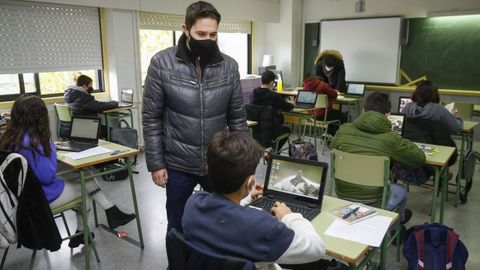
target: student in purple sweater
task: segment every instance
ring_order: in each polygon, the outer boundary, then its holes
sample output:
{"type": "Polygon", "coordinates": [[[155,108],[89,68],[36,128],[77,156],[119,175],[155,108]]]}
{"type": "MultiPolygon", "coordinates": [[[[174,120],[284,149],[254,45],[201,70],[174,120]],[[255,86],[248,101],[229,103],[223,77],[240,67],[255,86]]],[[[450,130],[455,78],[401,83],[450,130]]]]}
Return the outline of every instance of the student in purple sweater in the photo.
{"type": "MultiPolygon", "coordinates": [[[[48,112],[44,102],[38,96],[21,96],[14,103],[11,113],[11,121],[5,132],[0,139],[0,149],[17,152],[23,155],[27,160],[35,175],[40,182],[47,199],[52,209],[69,202],[79,197],[81,193],[81,188],[80,181],[65,181],[61,179],[56,175],[57,169],[57,154],[55,146],[51,139],[48,112]]],[[[111,229],[126,224],[135,218],[135,214],[127,214],[118,209],[119,208],[107,199],[94,179],[86,183],[87,194],[105,209],[108,224],[111,229]]],[[[83,234],[71,239],[69,243],[69,247],[73,248],[83,244],[83,234]]],[[[76,212],[77,222],[77,233],[83,230],[82,215],[76,212]]]]}

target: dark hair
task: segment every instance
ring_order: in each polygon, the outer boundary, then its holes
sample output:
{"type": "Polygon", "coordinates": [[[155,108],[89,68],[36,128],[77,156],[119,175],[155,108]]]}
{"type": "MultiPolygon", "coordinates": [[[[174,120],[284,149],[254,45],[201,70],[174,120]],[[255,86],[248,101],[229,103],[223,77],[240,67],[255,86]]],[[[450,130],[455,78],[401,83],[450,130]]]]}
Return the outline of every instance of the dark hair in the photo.
{"type": "Polygon", "coordinates": [[[76,81],[76,85],[79,86],[89,85],[93,80],[88,76],[84,75],[80,75],[77,79],[76,81]]]}
{"type": "Polygon", "coordinates": [[[237,132],[220,131],[216,133],[209,144],[207,153],[208,177],[215,193],[222,194],[229,194],[238,190],[242,185],[248,176],[254,175],[262,152],[262,149],[256,141],[250,136],[245,133],[237,132]]]}
{"type": "Polygon", "coordinates": [[[412,95],[412,101],[417,103],[418,105],[423,106],[430,102],[436,103],[440,103],[440,99],[438,89],[433,83],[432,81],[428,81],[421,82],[416,88],[412,95]]]}
{"type": "Polygon", "coordinates": [[[365,112],[366,111],[375,111],[384,114],[389,113],[391,109],[391,102],[388,94],[380,92],[374,92],[368,96],[364,105],[365,112]]]}
{"type": "Polygon", "coordinates": [[[185,24],[187,28],[187,29],[191,29],[191,27],[195,24],[198,19],[206,18],[210,18],[216,20],[219,24],[221,20],[221,16],[216,9],[212,4],[204,1],[199,1],[194,3],[193,3],[187,7],[186,11],[185,24]]]}
{"type": "Polygon", "coordinates": [[[273,82],[271,81],[275,81],[276,77],[275,73],[269,70],[267,70],[262,74],[261,79],[262,84],[266,85],[267,84],[273,82]]]}
{"type": "Polygon", "coordinates": [[[49,123],[49,118],[47,108],[43,100],[37,96],[29,96],[23,95],[16,99],[13,105],[11,113],[11,119],[7,126],[6,130],[0,140],[0,149],[8,151],[17,151],[24,148],[29,149],[33,152],[42,146],[44,155],[48,157],[51,153],[50,143],[51,135],[49,123]],[[24,147],[23,144],[23,139],[25,134],[29,134],[29,145],[24,147]]]}
{"type": "Polygon", "coordinates": [[[328,54],[323,57],[323,61],[326,66],[331,67],[335,66],[336,62],[337,62],[337,58],[333,55],[328,54]]]}

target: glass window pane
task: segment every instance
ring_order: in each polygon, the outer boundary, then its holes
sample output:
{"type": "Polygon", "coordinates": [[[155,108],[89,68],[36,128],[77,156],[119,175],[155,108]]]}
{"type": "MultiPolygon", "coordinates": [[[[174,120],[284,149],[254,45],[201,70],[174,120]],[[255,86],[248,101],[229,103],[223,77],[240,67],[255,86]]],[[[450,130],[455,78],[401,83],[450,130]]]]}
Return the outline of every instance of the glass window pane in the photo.
{"type": "Polygon", "coordinates": [[[144,84],[151,58],[158,52],[162,50],[173,46],[173,31],[165,30],[152,30],[140,29],[140,44],[141,62],[142,84],[144,84]]]}
{"type": "Polygon", "coordinates": [[[24,73],[23,76],[24,83],[25,89],[25,93],[34,93],[36,92],[36,88],[35,84],[34,75],[33,73],[24,73]]]}
{"type": "Polygon", "coordinates": [[[98,83],[96,80],[96,70],[86,70],[84,71],[73,71],[57,72],[39,73],[41,95],[57,94],[61,94],[71,85],[75,85],[76,78],[80,75],[86,75],[93,79],[93,88],[98,90],[98,83]]]}
{"type": "Polygon", "coordinates": [[[0,74],[0,95],[4,95],[19,94],[20,92],[20,88],[18,74],[0,74]]]}
{"type": "Polygon", "coordinates": [[[175,31],[175,40],[176,38],[175,43],[175,45],[178,45],[178,42],[183,33],[183,31],[175,31]]]}
{"type": "Polygon", "coordinates": [[[241,77],[243,77],[247,74],[248,68],[248,34],[238,33],[218,33],[218,45],[221,51],[226,54],[235,59],[239,66],[239,72],[241,77]]]}

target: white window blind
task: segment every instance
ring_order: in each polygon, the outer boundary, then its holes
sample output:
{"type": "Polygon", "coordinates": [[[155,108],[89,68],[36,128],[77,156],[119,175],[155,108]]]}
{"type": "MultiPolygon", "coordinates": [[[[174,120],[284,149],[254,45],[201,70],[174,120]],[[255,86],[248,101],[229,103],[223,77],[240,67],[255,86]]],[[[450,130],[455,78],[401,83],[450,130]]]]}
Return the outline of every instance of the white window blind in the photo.
{"type": "MultiPolygon", "coordinates": [[[[185,21],[185,16],[177,15],[144,12],[140,12],[140,28],[144,29],[167,30],[171,30],[176,31],[181,30],[181,26],[185,21]]],[[[240,33],[251,34],[251,21],[232,20],[222,19],[219,26],[219,32],[228,33],[240,33]]]]}
{"type": "Polygon", "coordinates": [[[102,58],[99,13],[98,9],[94,8],[14,1],[0,1],[0,74],[44,72],[59,71],[92,70],[102,69],[102,58]]]}

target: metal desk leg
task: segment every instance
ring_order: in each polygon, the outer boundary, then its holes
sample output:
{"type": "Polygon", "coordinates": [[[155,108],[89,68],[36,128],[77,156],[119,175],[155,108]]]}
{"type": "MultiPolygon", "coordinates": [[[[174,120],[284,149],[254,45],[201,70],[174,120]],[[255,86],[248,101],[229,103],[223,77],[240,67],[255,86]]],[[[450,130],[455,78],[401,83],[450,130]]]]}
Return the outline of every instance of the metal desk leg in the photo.
{"type": "Polygon", "coordinates": [[[131,164],[132,164],[131,160],[127,157],[127,163],[129,178],[132,195],[133,202],[134,206],[134,210],[136,215],[136,220],[139,237],[140,242],[140,246],[143,250],[144,246],[143,236],[140,219],[140,215],[138,209],[136,194],[134,181],[132,173],[131,164]]]}
{"type": "Polygon", "coordinates": [[[466,134],[462,132],[461,135],[461,142],[460,153],[459,158],[460,156],[458,170],[456,178],[456,198],[454,204],[455,207],[457,207],[459,203],[460,193],[461,184],[461,180],[463,176],[463,167],[462,165],[464,161],[465,147],[465,142],[467,139],[467,134],[466,134]]]}
{"type": "Polygon", "coordinates": [[[86,177],[83,170],[80,170],[81,189],[82,205],[82,209],[83,229],[84,244],[85,246],[84,250],[85,262],[85,269],[89,270],[90,268],[90,246],[89,235],[90,233],[88,225],[87,212],[87,195],[85,183],[86,179],[85,180],[86,177]]]}
{"type": "Polygon", "coordinates": [[[440,208],[440,219],[439,223],[442,224],[443,224],[444,214],[444,206],[447,193],[448,189],[448,166],[447,164],[445,168],[444,166],[441,170],[442,170],[441,174],[442,190],[440,208]]]}
{"type": "Polygon", "coordinates": [[[439,166],[434,166],[434,189],[432,197],[431,216],[431,222],[429,223],[433,223],[435,222],[436,208],[437,195],[438,193],[440,182],[440,169],[437,167],[439,166]]]}

